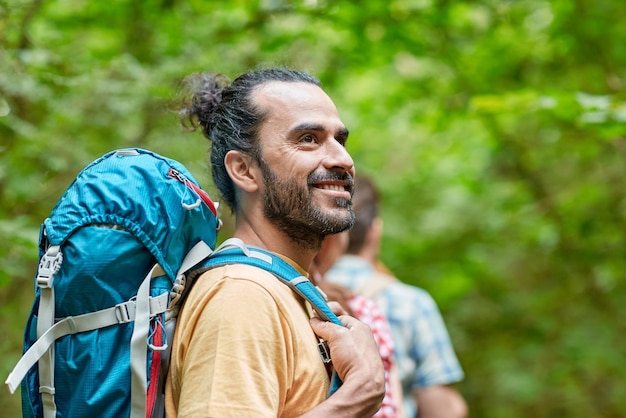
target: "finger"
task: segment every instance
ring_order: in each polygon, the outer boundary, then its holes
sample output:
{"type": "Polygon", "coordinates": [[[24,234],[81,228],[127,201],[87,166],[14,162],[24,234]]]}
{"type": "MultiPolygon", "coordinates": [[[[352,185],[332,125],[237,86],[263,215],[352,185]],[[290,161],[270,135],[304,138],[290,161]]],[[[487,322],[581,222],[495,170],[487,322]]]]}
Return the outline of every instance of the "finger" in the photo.
{"type": "Polygon", "coordinates": [[[348,313],[345,310],[338,302],[334,301],[331,301],[327,303],[333,313],[338,316],[345,315],[348,313]]]}
{"type": "Polygon", "coordinates": [[[345,328],[352,329],[357,326],[363,324],[360,320],[349,315],[343,315],[339,316],[339,319],[344,326],[345,328]]]}
{"type": "Polygon", "coordinates": [[[313,330],[316,335],[328,341],[332,341],[336,337],[338,332],[340,332],[345,328],[328,321],[324,321],[316,317],[310,318],[310,323],[313,330]]]}

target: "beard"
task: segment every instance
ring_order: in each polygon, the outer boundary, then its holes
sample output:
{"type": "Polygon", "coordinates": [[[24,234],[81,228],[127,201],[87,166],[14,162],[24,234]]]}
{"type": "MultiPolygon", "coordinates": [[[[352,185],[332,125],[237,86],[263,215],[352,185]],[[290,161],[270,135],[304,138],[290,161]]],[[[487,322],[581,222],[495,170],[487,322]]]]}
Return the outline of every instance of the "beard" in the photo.
{"type": "Polygon", "coordinates": [[[353,183],[352,176],[348,173],[341,174],[329,171],[324,173],[314,172],[307,179],[307,187],[301,187],[294,178],[282,180],[274,173],[263,159],[259,158],[258,163],[262,173],[265,187],[265,191],[263,195],[263,211],[265,216],[280,230],[299,246],[309,249],[319,249],[322,241],[326,235],[335,234],[347,230],[354,224],[355,218],[351,199],[339,198],[335,199],[335,205],[339,210],[324,210],[320,205],[315,203],[311,192],[312,184],[320,180],[344,180],[348,182],[351,197],[353,192],[352,187],[353,183]]]}

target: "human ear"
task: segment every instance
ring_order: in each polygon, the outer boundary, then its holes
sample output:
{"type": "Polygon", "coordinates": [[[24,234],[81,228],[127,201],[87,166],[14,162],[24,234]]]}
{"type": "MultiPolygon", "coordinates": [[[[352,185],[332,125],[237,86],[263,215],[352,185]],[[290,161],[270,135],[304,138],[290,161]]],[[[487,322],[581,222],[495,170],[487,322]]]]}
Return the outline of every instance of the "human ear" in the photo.
{"type": "Polygon", "coordinates": [[[250,193],[255,192],[259,189],[259,178],[257,165],[250,156],[241,152],[242,151],[231,150],[225,155],[224,160],[225,167],[230,177],[236,186],[242,190],[250,193]]]}

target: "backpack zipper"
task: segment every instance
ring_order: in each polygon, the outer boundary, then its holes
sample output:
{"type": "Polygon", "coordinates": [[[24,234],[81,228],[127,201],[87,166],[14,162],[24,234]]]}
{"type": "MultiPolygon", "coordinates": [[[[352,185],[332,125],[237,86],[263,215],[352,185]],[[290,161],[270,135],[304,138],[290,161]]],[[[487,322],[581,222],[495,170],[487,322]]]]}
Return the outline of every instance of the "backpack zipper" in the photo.
{"type": "Polygon", "coordinates": [[[216,217],[217,215],[217,211],[214,203],[206,192],[199,187],[188,179],[182,174],[174,168],[170,168],[168,176],[177,180],[182,183],[187,187],[195,192],[200,198],[209,208],[216,217]]]}

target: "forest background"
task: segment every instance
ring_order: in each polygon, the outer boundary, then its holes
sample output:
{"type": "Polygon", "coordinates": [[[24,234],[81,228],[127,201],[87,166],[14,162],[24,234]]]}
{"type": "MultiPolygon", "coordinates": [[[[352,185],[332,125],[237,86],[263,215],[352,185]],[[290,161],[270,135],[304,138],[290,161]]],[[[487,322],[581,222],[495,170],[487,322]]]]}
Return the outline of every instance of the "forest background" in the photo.
{"type": "MultiPolygon", "coordinates": [[[[23,326],[31,305],[39,226],[80,168],[111,149],[134,146],[152,149],[184,163],[215,197],[207,166],[207,141],[198,133],[184,133],[172,108],[184,75],[205,70],[235,76],[253,67],[282,64],[306,70],[319,77],[351,132],[348,147],[360,172],[372,175],[383,192],[384,263],[404,281],[427,289],[439,303],[467,378],[457,386],[467,400],[473,417],[624,417],[626,409],[626,315],[626,227],[626,2],[615,0],[464,0],[296,1],[108,0],[0,0],[0,334],[0,374],[3,379],[20,356],[23,326]]],[[[0,410],[3,416],[19,415],[19,396],[0,389],[0,410]]],[[[227,234],[233,221],[226,212],[227,234]]]]}

